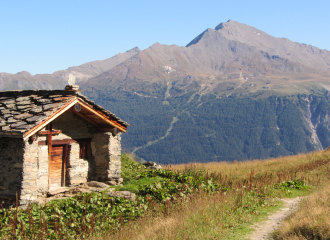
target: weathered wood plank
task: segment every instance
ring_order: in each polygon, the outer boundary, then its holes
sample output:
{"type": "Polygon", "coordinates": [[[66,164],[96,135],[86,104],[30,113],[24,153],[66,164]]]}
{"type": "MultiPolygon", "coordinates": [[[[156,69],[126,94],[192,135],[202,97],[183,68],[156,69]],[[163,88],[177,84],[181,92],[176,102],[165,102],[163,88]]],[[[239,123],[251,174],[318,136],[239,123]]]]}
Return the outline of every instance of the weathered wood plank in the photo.
{"type": "Polygon", "coordinates": [[[64,186],[66,185],[66,167],[67,163],[68,151],[68,145],[64,145],[63,152],[62,170],[62,180],[61,185],[64,186]]]}
{"type": "MultiPolygon", "coordinates": [[[[39,130],[38,135],[49,135],[50,133],[50,131],[48,130],[44,130],[46,131],[40,131],[39,130]]],[[[52,130],[52,135],[56,135],[62,133],[62,130],[52,130]]]]}
{"type": "MultiPolygon", "coordinates": [[[[63,145],[67,144],[76,143],[79,141],[72,139],[65,139],[61,140],[53,140],[53,145],[63,145]]],[[[47,145],[46,142],[47,141],[40,141],[39,140],[38,145],[47,145]]]]}
{"type": "Polygon", "coordinates": [[[49,170],[49,186],[56,186],[60,187],[61,185],[61,176],[62,168],[63,146],[53,146],[52,149],[51,153],[50,151],[49,170]]]}

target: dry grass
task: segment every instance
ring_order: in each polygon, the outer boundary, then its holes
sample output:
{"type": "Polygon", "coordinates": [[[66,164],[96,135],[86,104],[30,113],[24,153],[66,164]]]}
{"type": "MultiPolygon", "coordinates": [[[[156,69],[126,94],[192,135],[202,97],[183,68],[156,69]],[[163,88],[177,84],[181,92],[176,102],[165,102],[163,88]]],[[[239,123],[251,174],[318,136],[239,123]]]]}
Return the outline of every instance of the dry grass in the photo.
{"type": "Polygon", "coordinates": [[[313,185],[319,185],[321,178],[325,176],[327,172],[330,172],[330,168],[323,168],[329,162],[330,156],[330,151],[320,151],[308,153],[265,160],[258,160],[239,162],[221,162],[201,163],[197,163],[173,165],[164,166],[175,171],[183,171],[188,168],[203,169],[209,173],[221,174],[222,178],[226,177],[228,180],[239,183],[247,182],[252,176],[257,184],[259,179],[263,185],[267,184],[270,185],[284,181],[297,179],[301,179],[313,185]]]}
{"type": "Polygon", "coordinates": [[[302,154],[291,156],[282,157],[265,160],[257,160],[237,162],[238,161],[230,162],[221,162],[199,163],[182,164],[174,165],[169,165],[165,167],[173,170],[182,171],[189,167],[194,167],[198,169],[204,169],[209,172],[220,172],[227,175],[234,176],[240,176],[244,178],[244,176],[249,175],[252,170],[256,173],[277,172],[281,170],[285,170],[296,169],[303,165],[330,157],[330,151],[320,151],[316,152],[312,152],[307,154],[302,154]]]}
{"type": "Polygon", "coordinates": [[[250,200],[249,195],[241,191],[242,202],[238,201],[238,195],[235,191],[227,194],[219,193],[211,195],[201,193],[191,197],[180,204],[171,207],[166,214],[158,214],[156,213],[150,214],[139,220],[123,228],[119,231],[101,236],[98,236],[94,239],[135,239],[140,240],[149,239],[154,240],[163,239],[167,240],[176,239],[225,239],[239,224],[250,223],[256,215],[248,212],[244,212],[244,203],[248,204],[250,200]],[[242,211],[237,214],[238,202],[242,211]]]}
{"type": "MultiPolygon", "coordinates": [[[[262,211],[268,211],[274,208],[274,197],[283,196],[283,192],[275,190],[271,187],[275,184],[290,180],[302,179],[316,190],[323,186],[330,186],[330,151],[320,151],[311,153],[260,161],[258,160],[242,162],[200,163],[173,165],[166,167],[176,171],[186,171],[190,168],[206,170],[212,178],[223,186],[228,186],[235,191],[219,192],[213,195],[202,193],[192,195],[174,204],[169,204],[163,209],[159,206],[155,206],[155,211],[149,213],[144,217],[112,233],[100,234],[96,239],[216,239],[227,239],[234,232],[240,232],[242,237],[247,233],[246,228],[256,220],[262,211]],[[267,196],[263,199],[259,196],[267,196]],[[261,198],[263,202],[260,204],[261,198]]],[[[323,204],[318,199],[317,194],[304,202],[302,206],[310,206],[308,210],[316,216],[314,221],[309,223],[309,212],[298,212],[296,220],[283,229],[283,236],[278,239],[287,239],[288,234],[295,233],[295,228],[299,229],[297,224],[302,215],[306,216],[305,224],[309,224],[311,230],[307,231],[306,239],[329,239],[329,234],[330,224],[329,210],[323,211],[325,204],[329,208],[330,198],[329,200],[330,187],[322,194],[323,204]],[[311,234],[322,234],[328,238],[313,238],[311,234]],[[310,204],[313,198],[319,206],[310,204]]],[[[302,232],[292,235],[292,239],[302,239],[302,232]]],[[[309,194],[305,190],[304,194],[309,194]]]]}
{"type": "Polygon", "coordinates": [[[322,190],[304,199],[301,204],[300,209],[283,222],[281,226],[278,230],[275,235],[275,239],[330,239],[330,184],[322,190]]]}

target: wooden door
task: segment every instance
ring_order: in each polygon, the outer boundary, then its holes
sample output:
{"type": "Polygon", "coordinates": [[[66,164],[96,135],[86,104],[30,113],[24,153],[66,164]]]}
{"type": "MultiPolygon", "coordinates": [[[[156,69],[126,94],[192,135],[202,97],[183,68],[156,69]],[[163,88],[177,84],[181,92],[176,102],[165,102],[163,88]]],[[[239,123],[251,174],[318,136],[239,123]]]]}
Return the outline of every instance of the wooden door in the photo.
{"type": "Polygon", "coordinates": [[[49,188],[54,188],[58,187],[65,186],[65,180],[67,151],[68,145],[62,145],[58,146],[52,146],[51,155],[51,160],[49,164],[49,188]]]}

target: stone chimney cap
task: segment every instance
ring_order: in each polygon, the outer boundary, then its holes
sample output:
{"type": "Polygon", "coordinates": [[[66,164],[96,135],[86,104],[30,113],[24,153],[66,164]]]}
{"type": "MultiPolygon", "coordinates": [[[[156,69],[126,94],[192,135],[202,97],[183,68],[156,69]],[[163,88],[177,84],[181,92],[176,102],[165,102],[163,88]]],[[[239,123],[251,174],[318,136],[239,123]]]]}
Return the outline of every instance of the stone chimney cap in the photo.
{"type": "Polygon", "coordinates": [[[66,87],[65,85],[65,90],[68,91],[78,91],[79,90],[79,86],[77,85],[67,85],[66,87]]]}
{"type": "Polygon", "coordinates": [[[76,77],[72,74],[70,73],[68,77],[68,85],[70,85],[71,86],[76,84],[76,77]]]}

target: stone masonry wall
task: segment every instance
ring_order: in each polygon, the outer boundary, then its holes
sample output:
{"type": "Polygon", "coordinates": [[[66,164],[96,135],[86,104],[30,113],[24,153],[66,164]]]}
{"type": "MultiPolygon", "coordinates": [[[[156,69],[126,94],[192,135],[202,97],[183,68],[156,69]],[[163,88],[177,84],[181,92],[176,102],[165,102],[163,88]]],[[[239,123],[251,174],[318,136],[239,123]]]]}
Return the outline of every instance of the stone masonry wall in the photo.
{"type": "Polygon", "coordinates": [[[48,156],[48,146],[38,146],[38,174],[36,182],[37,190],[37,195],[40,196],[45,196],[48,191],[48,169],[49,165],[48,156]]]}
{"type": "Polygon", "coordinates": [[[94,155],[94,161],[95,165],[94,172],[95,175],[94,180],[101,181],[110,181],[108,182],[114,185],[122,183],[121,172],[121,163],[120,159],[121,151],[121,139],[120,134],[113,136],[112,133],[98,133],[94,135],[92,142],[92,151],[94,155]]]}
{"type": "Polygon", "coordinates": [[[67,171],[67,180],[69,185],[76,184],[87,182],[88,179],[89,163],[87,160],[79,158],[79,152],[80,148],[78,143],[73,143],[69,145],[69,149],[67,171]]]}
{"type": "Polygon", "coordinates": [[[0,138],[0,198],[10,199],[15,200],[16,196],[16,191],[19,196],[21,192],[21,186],[23,170],[23,148],[24,144],[22,139],[6,138],[0,138]]]}
{"type": "Polygon", "coordinates": [[[91,143],[92,151],[94,155],[94,180],[99,181],[104,181],[108,180],[107,177],[108,172],[107,171],[109,168],[109,153],[108,149],[109,139],[109,135],[107,134],[99,133],[95,133],[91,143]]]}
{"type": "Polygon", "coordinates": [[[39,142],[35,141],[31,143],[28,141],[24,141],[23,163],[23,167],[22,182],[21,189],[20,204],[23,205],[27,204],[32,201],[36,200],[38,195],[41,195],[41,193],[38,193],[37,188],[38,170],[39,170],[38,163],[38,143],[39,142]]]}
{"type": "Polygon", "coordinates": [[[39,197],[44,196],[48,189],[48,150],[47,146],[38,146],[37,140],[32,143],[28,141],[23,141],[22,139],[4,138],[0,138],[0,198],[7,198],[16,199],[16,191],[19,197],[19,202],[21,205],[25,205],[32,201],[36,200],[39,197]]]}
{"type": "Polygon", "coordinates": [[[111,181],[116,181],[111,183],[114,184],[120,184],[124,181],[121,177],[121,133],[120,133],[115,136],[114,137],[111,133],[110,136],[110,142],[108,146],[108,149],[110,157],[110,161],[108,175],[108,179],[111,181]]]}

